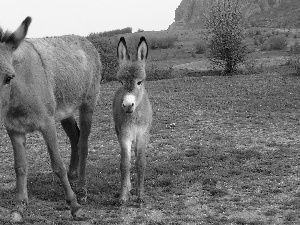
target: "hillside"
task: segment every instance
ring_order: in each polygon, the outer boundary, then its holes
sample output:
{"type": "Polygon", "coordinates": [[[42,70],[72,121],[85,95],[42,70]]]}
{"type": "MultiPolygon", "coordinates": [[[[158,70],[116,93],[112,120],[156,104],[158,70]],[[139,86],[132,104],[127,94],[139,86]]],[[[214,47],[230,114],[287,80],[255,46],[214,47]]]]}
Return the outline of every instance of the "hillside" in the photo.
{"type": "MultiPolygon", "coordinates": [[[[300,1],[298,0],[241,0],[243,3],[245,16],[247,17],[249,22],[249,26],[258,27],[263,27],[300,28],[300,1]]],[[[182,0],[175,12],[175,22],[169,26],[169,30],[187,29],[191,29],[204,28],[205,15],[207,15],[211,6],[216,0],[182,0]]]]}

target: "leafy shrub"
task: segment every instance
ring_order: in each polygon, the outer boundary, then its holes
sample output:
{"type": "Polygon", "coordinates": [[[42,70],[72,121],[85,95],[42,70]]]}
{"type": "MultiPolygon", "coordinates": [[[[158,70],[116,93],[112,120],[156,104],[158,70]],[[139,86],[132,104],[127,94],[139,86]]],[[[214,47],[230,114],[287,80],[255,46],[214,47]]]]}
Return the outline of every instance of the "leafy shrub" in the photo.
{"type": "Polygon", "coordinates": [[[215,3],[212,7],[208,17],[206,21],[206,26],[210,34],[209,53],[209,57],[215,65],[224,66],[224,70],[225,74],[231,74],[236,71],[238,63],[243,62],[247,53],[245,44],[243,42],[245,35],[245,30],[243,22],[242,6],[239,0],[220,0],[215,3]]]}
{"type": "Polygon", "coordinates": [[[259,35],[255,37],[254,40],[254,44],[258,46],[262,44],[266,41],[267,38],[263,35],[259,35]]]}
{"type": "Polygon", "coordinates": [[[156,49],[166,49],[174,47],[176,41],[178,41],[178,37],[174,35],[175,36],[169,35],[171,36],[161,37],[154,37],[156,36],[148,37],[147,39],[149,46],[149,48],[153,50],[156,49]]]}
{"type": "Polygon", "coordinates": [[[287,48],[287,41],[285,36],[281,35],[276,35],[271,37],[267,40],[270,48],[270,50],[283,50],[287,48]]]}
{"type": "Polygon", "coordinates": [[[291,52],[298,54],[300,54],[300,44],[298,40],[297,42],[294,42],[296,43],[292,46],[291,47],[291,52]]]}
{"type": "Polygon", "coordinates": [[[260,46],[260,50],[263,51],[270,51],[271,47],[270,49],[270,45],[268,41],[266,41],[260,46]]]}
{"type": "Polygon", "coordinates": [[[267,38],[270,38],[272,36],[272,32],[268,32],[265,34],[267,38]]]}
{"type": "Polygon", "coordinates": [[[118,60],[116,54],[116,50],[117,44],[115,40],[111,38],[100,36],[102,35],[96,34],[90,34],[90,35],[86,37],[95,47],[100,55],[103,68],[102,77],[102,81],[106,81],[105,82],[109,81],[116,80],[115,76],[118,69],[118,60]]]}
{"type": "Polygon", "coordinates": [[[194,45],[196,55],[197,54],[202,54],[206,52],[207,48],[207,44],[204,40],[201,40],[197,41],[194,45]]]}
{"type": "Polygon", "coordinates": [[[300,75],[300,56],[295,56],[291,58],[290,58],[287,64],[291,67],[296,71],[297,75],[300,75]]]}
{"type": "Polygon", "coordinates": [[[256,34],[254,29],[248,29],[247,34],[247,36],[251,38],[255,36],[256,34]]]}

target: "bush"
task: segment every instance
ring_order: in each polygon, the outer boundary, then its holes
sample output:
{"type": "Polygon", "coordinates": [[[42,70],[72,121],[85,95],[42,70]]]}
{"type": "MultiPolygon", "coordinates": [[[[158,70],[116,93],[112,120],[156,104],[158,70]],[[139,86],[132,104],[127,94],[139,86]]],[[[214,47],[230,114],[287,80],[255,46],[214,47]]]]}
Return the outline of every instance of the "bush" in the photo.
{"type": "Polygon", "coordinates": [[[263,51],[270,51],[270,44],[266,41],[260,46],[260,50],[263,51]]]}
{"type": "Polygon", "coordinates": [[[151,36],[153,37],[148,37],[147,41],[148,39],[149,48],[153,50],[156,49],[166,49],[174,47],[176,41],[178,41],[178,37],[177,36],[173,36],[169,35],[171,36],[161,37],[157,37],[151,36]]]}
{"type": "Polygon", "coordinates": [[[272,36],[272,32],[268,32],[265,34],[267,38],[270,38],[272,36]]]}
{"type": "Polygon", "coordinates": [[[197,41],[194,45],[196,55],[197,54],[202,54],[206,52],[207,48],[207,44],[204,40],[201,40],[197,41]]]}
{"type": "Polygon", "coordinates": [[[242,6],[239,0],[218,0],[212,7],[208,17],[206,21],[206,26],[210,34],[210,42],[208,47],[210,51],[209,53],[209,57],[214,64],[220,66],[224,66],[224,70],[225,74],[231,74],[236,71],[238,63],[243,62],[247,53],[245,44],[243,42],[245,35],[245,30],[243,22],[242,6]]]}
{"type": "Polygon", "coordinates": [[[247,34],[248,37],[253,38],[256,34],[254,29],[248,29],[247,34]]]}
{"type": "Polygon", "coordinates": [[[116,75],[118,68],[118,61],[116,53],[116,49],[117,45],[116,41],[111,38],[101,36],[101,35],[94,34],[90,34],[90,35],[86,37],[95,47],[100,55],[103,68],[102,77],[102,81],[108,82],[109,81],[116,80],[116,75]]]}
{"type": "Polygon", "coordinates": [[[291,52],[298,54],[300,54],[300,44],[298,40],[297,42],[294,42],[296,43],[292,46],[291,47],[291,52]]]}
{"type": "Polygon", "coordinates": [[[269,45],[271,51],[272,50],[283,50],[287,48],[287,41],[285,36],[281,35],[278,35],[270,37],[267,41],[269,45]]]}
{"type": "Polygon", "coordinates": [[[262,44],[266,41],[267,38],[263,35],[259,35],[255,37],[254,40],[254,44],[258,46],[262,44]]]}
{"type": "Polygon", "coordinates": [[[294,57],[289,59],[289,60],[287,64],[291,67],[296,71],[297,75],[300,75],[300,56],[296,56],[294,57]]]}

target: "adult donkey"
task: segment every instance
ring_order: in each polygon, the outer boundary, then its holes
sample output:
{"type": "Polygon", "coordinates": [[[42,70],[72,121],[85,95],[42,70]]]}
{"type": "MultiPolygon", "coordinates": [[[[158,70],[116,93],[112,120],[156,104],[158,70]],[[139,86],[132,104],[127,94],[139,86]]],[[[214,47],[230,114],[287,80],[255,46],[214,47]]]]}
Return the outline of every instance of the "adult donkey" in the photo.
{"type": "Polygon", "coordinates": [[[128,52],[125,40],[122,36],[119,42],[118,47],[118,55],[120,66],[117,77],[123,85],[116,91],[113,103],[113,116],[115,124],[115,129],[121,149],[121,161],[120,165],[121,173],[121,188],[120,203],[123,204],[128,200],[131,187],[130,177],[131,151],[132,147],[134,149],[136,157],[137,181],[137,200],[140,206],[142,207],[144,190],[144,174],[146,163],[145,153],[149,138],[150,129],[152,121],[152,108],[145,87],[146,71],[145,73],[146,60],[148,53],[148,46],[145,38],[141,37],[137,50],[137,61],[131,61],[128,52]]]}
{"type": "Polygon", "coordinates": [[[51,161],[51,166],[54,172],[60,179],[66,195],[66,200],[70,207],[73,217],[82,217],[82,211],[68,180],[66,169],[60,156],[59,151],[55,121],[60,121],[71,142],[71,156],[69,170],[69,177],[73,178],[77,176],[77,170],[79,166],[79,175],[78,188],[81,194],[79,200],[85,201],[86,197],[85,180],[85,169],[88,150],[88,137],[90,133],[93,112],[100,89],[101,71],[102,67],[98,53],[91,43],[84,38],[75,35],[40,39],[28,39],[24,40],[32,18],[27,17],[14,33],[4,32],[1,28],[0,37],[0,107],[1,116],[13,146],[16,177],[16,207],[11,214],[12,221],[18,222],[23,220],[23,212],[28,200],[27,184],[28,166],[25,149],[26,133],[40,131],[46,143],[51,161]],[[80,127],[80,132],[74,119],[73,114],[76,109],[79,109],[80,127]]]}

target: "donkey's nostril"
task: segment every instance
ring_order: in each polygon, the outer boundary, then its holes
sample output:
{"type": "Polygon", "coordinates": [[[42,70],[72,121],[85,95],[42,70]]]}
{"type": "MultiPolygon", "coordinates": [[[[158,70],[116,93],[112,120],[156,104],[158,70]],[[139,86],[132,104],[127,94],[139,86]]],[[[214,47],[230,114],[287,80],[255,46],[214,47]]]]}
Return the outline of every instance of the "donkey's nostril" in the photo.
{"type": "Polygon", "coordinates": [[[134,106],[134,103],[132,103],[131,106],[134,106]]]}

